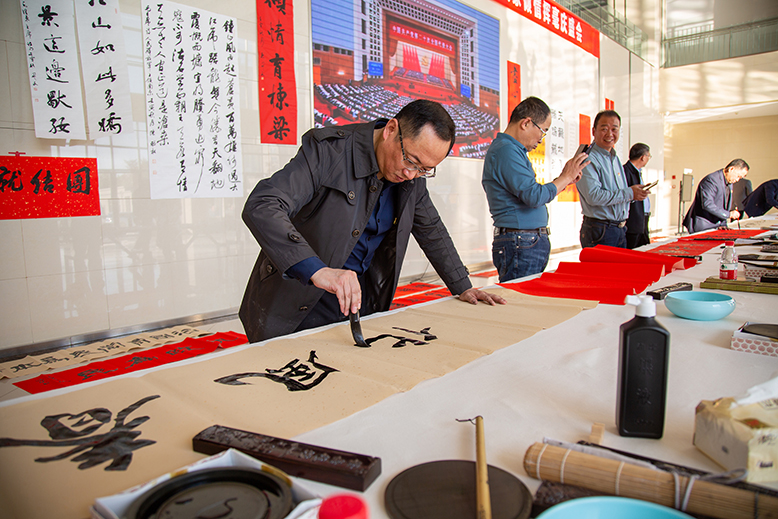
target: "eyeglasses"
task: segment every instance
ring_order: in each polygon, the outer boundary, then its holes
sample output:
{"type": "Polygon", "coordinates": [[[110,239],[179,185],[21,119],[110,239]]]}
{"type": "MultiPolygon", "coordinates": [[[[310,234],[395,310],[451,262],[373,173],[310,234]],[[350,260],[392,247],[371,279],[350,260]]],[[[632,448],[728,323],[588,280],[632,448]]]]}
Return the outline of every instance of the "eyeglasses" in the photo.
{"type": "Polygon", "coordinates": [[[400,127],[398,122],[398,132],[401,148],[404,163],[405,162],[411,166],[406,169],[412,170],[417,172],[419,177],[424,178],[432,178],[436,176],[436,167],[429,169],[424,168],[418,165],[407,157],[404,150],[402,135],[400,127]]]}
{"type": "Polygon", "coordinates": [[[545,137],[547,133],[547,131],[545,131],[531,119],[530,119],[532,123],[537,129],[541,131],[542,135],[541,139],[545,137]]]}

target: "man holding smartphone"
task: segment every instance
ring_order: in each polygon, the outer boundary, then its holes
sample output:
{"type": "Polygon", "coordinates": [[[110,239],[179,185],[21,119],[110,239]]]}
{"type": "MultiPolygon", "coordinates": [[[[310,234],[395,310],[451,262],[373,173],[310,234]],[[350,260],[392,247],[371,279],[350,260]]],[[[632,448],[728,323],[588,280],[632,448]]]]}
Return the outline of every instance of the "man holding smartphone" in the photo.
{"type": "MultiPolygon", "coordinates": [[[[642,201],[633,201],[630,205],[626,226],[626,232],[627,248],[633,249],[650,243],[648,227],[648,221],[650,214],[650,203],[648,197],[642,201]]],[[[637,185],[648,191],[654,185],[644,185],[641,172],[642,168],[647,164],[651,157],[649,145],[642,143],[636,143],[631,147],[628,160],[623,166],[628,186],[637,185]]]]}
{"type": "Polygon", "coordinates": [[[594,143],[589,153],[590,164],[584,168],[581,178],[577,185],[584,219],[580,231],[580,239],[582,247],[592,247],[598,244],[626,248],[626,223],[629,213],[629,202],[645,200],[650,192],[639,185],[628,185],[621,162],[614,149],[619,138],[621,120],[619,114],[612,110],[605,110],[598,113],[594,120],[593,131],[594,143]]]}
{"type": "Polygon", "coordinates": [[[491,144],[484,161],[482,184],[486,194],[495,227],[492,251],[494,265],[498,271],[500,282],[511,280],[542,272],[547,265],[550,253],[547,204],[555,198],[565,187],[579,179],[587,157],[585,153],[578,153],[566,163],[560,175],[550,183],[538,184],[528,153],[538,146],[550,128],[551,116],[549,106],[537,97],[527,97],[512,111],[509,123],[503,133],[499,133],[491,144]]]}

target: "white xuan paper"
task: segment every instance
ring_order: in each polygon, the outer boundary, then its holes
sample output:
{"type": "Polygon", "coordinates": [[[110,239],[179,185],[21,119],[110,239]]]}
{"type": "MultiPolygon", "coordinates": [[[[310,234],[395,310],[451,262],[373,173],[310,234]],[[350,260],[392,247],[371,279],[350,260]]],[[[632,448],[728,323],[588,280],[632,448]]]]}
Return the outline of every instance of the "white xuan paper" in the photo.
{"type": "Polygon", "coordinates": [[[75,31],[74,9],[73,0],[21,0],[21,4],[36,137],[51,139],[86,139],[86,134],[80,72],[75,31]]]}
{"type": "Polygon", "coordinates": [[[168,198],[243,197],[241,159],[239,135],[239,108],[237,54],[237,22],[233,18],[170,2],[160,3],[144,2],[142,14],[143,49],[147,110],[148,138],[151,197],[155,199],[168,198]]]}
{"type": "Polygon", "coordinates": [[[129,76],[122,23],[118,0],[76,0],[76,15],[87,112],[89,139],[95,139],[107,136],[128,134],[132,132],[132,110],[129,86],[129,76]]]}

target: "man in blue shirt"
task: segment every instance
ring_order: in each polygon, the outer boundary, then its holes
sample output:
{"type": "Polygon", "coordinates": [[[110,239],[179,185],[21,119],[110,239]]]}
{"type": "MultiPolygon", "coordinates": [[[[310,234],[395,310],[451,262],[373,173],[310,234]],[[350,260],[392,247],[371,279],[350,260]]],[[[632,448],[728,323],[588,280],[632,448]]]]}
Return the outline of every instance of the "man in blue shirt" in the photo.
{"type": "Polygon", "coordinates": [[[577,181],[580,177],[586,156],[583,152],[567,162],[561,174],[551,183],[539,185],[527,154],[539,145],[551,125],[550,110],[546,103],[535,97],[528,97],[513,110],[509,123],[504,133],[499,133],[490,146],[484,161],[482,185],[486,193],[495,228],[492,250],[493,261],[502,282],[542,272],[547,265],[550,252],[550,242],[548,236],[548,213],[546,204],[553,200],[566,186],[577,181]]]}
{"type": "Polygon", "coordinates": [[[581,178],[577,184],[584,219],[580,231],[580,240],[582,247],[592,247],[598,244],[626,248],[626,223],[629,213],[630,201],[644,201],[650,192],[639,185],[628,186],[622,164],[614,149],[619,137],[621,120],[619,114],[612,110],[605,110],[598,113],[594,120],[593,131],[594,142],[589,152],[590,164],[584,168],[581,178]]]}

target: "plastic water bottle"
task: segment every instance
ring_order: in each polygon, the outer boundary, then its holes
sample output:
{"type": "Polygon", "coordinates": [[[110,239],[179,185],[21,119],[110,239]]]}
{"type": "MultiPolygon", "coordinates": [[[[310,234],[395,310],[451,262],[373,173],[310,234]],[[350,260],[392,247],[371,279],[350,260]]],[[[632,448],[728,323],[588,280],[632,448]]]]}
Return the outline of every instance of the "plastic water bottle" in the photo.
{"type": "Polygon", "coordinates": [[[725,280],[733,280],[737,279],[738,258],[735,250],[733,241],[726,242],[720,258],[720,269],[719,278],[725,280]]]}

